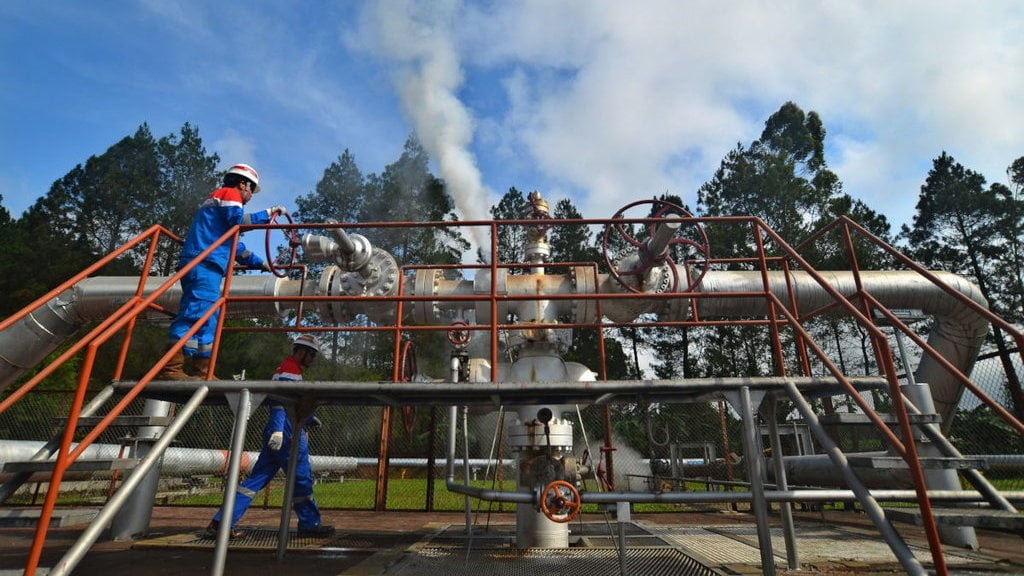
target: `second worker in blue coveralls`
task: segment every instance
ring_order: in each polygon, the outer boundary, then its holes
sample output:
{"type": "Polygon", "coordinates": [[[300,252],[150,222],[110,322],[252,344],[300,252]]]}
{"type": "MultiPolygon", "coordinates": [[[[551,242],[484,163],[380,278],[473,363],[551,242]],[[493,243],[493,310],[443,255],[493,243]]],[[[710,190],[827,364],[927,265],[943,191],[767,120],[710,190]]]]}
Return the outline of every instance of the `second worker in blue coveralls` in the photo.
{"type": "MultiPolygon", "coordinates": [[[[242,209],[260,189],[258,171],[246,164],[236,164],[226,171],[222,187],[214,191],[206,198],[193,218],[185,239],[178,266],[179,270],[207,249],[231,228],[238,225],[268,224],[273,216],[287,214],[284,205],[246,214],[242,209]]],[[[225,241],[180,280],[182,291],[178,312],[169,329],[168,348],[177,343],[198,319],[204,315],[221,295],[221,283],[226,273],[232,244],[225,241]]],[[[168,362],[155,379],[161,380],[186,380],[205,379],[208,372],[219,315],[219,311],[213,314],[168,362]],[[185,371],[185,357],[192,358],[191,368],[185,371]]],[[[264,260],[250,250],[239,239],[236,251],[236,261],[245,266],[270,270],[264,260]]]]}
{"type": "MultiPolygon", "coordinates": [[[[242,535],[236,526],[258,492],[264,489],[280,470],[287,470],[293,427],[283,405],[270,403],[270,415],[263,431],[264,444],[250,476],[239,484],[231,517],[231,537],[242,535]]],[[[292,506],[298,518],[297,530],[300,537],[329,537],[336,531],[332,526],[321,524],[320,511],[313,497],[313,478],[310,460],[307,434],[303,431],[299,439],[295,485],[293,493],[292,506]]],[[[302,381],[303,370],[314,362],[320,347],[315,338],[307,333],[294,339],[292,354],[284,359],[273,376],[274,381],[302,381]]],[[[202,535],[208,538],[215,538],[223,513],[219,510],[202,535]]],[[[319,422],[314,416],[310,416],[306,422],[319,422]]]]}

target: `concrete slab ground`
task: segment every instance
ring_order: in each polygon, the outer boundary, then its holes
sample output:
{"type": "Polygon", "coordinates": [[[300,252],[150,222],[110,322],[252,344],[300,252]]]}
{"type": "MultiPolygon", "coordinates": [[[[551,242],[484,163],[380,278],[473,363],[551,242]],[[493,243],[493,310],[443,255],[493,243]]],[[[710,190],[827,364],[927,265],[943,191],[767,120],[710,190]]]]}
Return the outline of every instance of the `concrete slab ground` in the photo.
{"type": "MultiPolygon", "coordinates": [[[[562,551],[514,548],[514,513],[472,514],[473,532],[467,534],[465,513],[324,511],[324,522],[336,526],[339,533],[328,539],[293,538],[283,559],[277,560],[276,526],[280,516],[277,510],[251,509],[241,521],[247,535],[230,542],[224,574],[251,576],[290,574],[368,576],[531,574],[694,574],[729,575],[762,573],[753,516],[744,513],[724,512],[634,513],[626,531],[625,556],[617,548],[618,525],[597,513],[571,525],[573,547],[562,551]]],[[[85,576],[210,574],[214,555],[213,542],[198,535],[213,513],[211,508],[161,507],[154,509],[150,534],[134,542],[98,541],[73,572],[85,576]]],[[[863,514],[844,512],[796,512],[797,544],[801,562],[799,570],[788,570],[781,529],[771,531],[778,575],[900,574],[904,571],[863,514]]],[[[979,529],[980,551],[944,548],[950,575],[1024,574],[1024,543],[1019,535],[979,529]]],[[[34,532],[31,527],[0,527],[0,576],[22,574],[34,532]]],[[[51,527],[38,573],[43,574],[59,560],[85,527],[81,525],[51,527]]],[[[923,565],[931,566],[931,557],[919,526],[896,525],[923,565]]]]}

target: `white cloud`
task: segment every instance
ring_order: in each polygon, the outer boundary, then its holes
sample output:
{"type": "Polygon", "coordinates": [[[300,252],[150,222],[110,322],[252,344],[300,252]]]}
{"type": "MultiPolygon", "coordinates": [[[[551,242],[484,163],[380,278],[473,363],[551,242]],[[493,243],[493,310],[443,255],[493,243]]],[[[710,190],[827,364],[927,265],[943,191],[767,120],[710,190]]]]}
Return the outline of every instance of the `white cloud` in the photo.
{"type": "MultiPolygon", "coordinates": [[[[607,217],[626,202],[664,192],[678,193],[693,206],[697,187],[709,179],[728,150],[758,138],[766,118],[788,100],[820,114],[829,133],[827,158],[849,192],[899,224],[906,221],[932,159],[944,150],[991,181],[1004,181],[1006,165],[1024,153],[1024,42],[1024,5],[1015,0],[952,0],[887,2],[648,0],[631,3],[609,0],[482,2],[392,0],[359,4],[229,3],[140,1],[118,9],[86,9],[67,1],[3,6],[0,27],[22,50],[8,64],[16,81],[4,96],[5,152],[0,168],[9,180],[31,174],[30,192],[5,191],[5,203],[24,206],[69,168],[148,121],[157,137],[191,121],[226,162],[246,154],[291,197],[312,190],[323,169],[349,147],[367,174],[395,160],[411,127],[415,128],[450,184],[470,190],[540,189],[552,202],[569,195],[587,218],[607,217]],[[230,36],[228,23],[243,19],[247,34],[230,36]],[[403,89],[391,85],[396,70],[403,89]]],[[[470,218],[494,202],[493,194],[462,210],[470,218]]]]}
{"type": "Polygon", "coordinates": [[[239,163],[249,164],[260,170],[260,162],[255,153],[256,145],[252,137],[242,134],[236,130],[229,128],[224,134],[213,142],[212,148],[220,157],[224,165],[218,168],[226,170],[232,165],[239,163]]]}
{"type": "Polygon", "coordinates": [[[821,115],[829,132],[829,159],[850,192],[885,214],[895,194],[905,197],[894,218],[898,226],[910,212],[923,176],[920,169],[945,148],[965,165],[999,181],[1007,164],[1024,152],[1019,126],[1024,125],[1024,55],[1021,38],[1024,6],[1011,2],[810,3],[806,2],[641,2],[496,3],[468,15],[477,30],[463,34],[464,52],[476,67],[508,67],[507,90],[510,107],[503,121],[488,125],[505,128],[502,153],[529,157],[553,184],[581,191],[583,214],[602,218],[626,199],[669,191],[694,202],[696,187],[710,178],[724,154],[738,142],[746,144],[759,136],[764,120],[788,99],[821,115]]]}
{"type": "MultiPolygon", "coordinates": [[[[446,182],[463,220],[482,220],[487,218],[486,203],[488,194],[469,146],[473,138],[475,126],[473,117],[456,95],[464,80],[460,56],[452,38],[452,22],[461,5],[456,1],[417,3],[408,0],[381,1],[368,10],[371,28],[367,33],[375,43],[370,47],[391,66],[403,110],[414,126],[418,139],[440,168],[440,175],[446,182]]],[[[486,240],[477,228],[471,228],[476,247],[486,246],[486,240]]]]}

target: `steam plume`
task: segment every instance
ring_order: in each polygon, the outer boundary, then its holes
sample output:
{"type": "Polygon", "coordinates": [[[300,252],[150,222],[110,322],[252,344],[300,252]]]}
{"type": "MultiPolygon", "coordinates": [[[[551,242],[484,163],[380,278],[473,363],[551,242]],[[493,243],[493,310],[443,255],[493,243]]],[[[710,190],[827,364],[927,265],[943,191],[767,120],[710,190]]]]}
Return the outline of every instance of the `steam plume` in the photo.
{"type": "MultiPolygon", "coordinates": [[[[417,136],[427,152],[437,161],[441,174],[464,220],[487,220],[488,196],[469,146],[472,139],[474,126],[471,115],[455,94],[464,80],[450,24],[459,11],[460,3],[455,1],[419,2],[412,0],[384,0],[374,5],[372,16],[376,29],[379,47],[385,55],[397,63],[394,78],[403,109],[413,124],[417,136]]],[[[470,229],[476,247],[488,247],[483,229],[475,227],[470,229]]]]}

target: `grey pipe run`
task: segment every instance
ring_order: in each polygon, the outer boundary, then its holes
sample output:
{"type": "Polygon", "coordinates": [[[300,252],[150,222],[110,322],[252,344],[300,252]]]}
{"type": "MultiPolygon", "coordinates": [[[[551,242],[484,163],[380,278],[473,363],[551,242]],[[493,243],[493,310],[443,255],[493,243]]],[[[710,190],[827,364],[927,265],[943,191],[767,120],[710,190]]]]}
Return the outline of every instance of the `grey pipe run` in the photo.
{"type": "Polygon", "coordinates": [[[456,449],[458,406],[450,406],[449,411],[449,418],[447,452],[446,481],[446,487],[449,491],[481,499],[487,501],[496,501],[528,504],[537,502],[537,498],[533,494],[526,492],[513,492],[497,490],[492,490],[460,484],[456,479],[456,449]]]}
{"type": "MultiPolygon", "coordinates": [[[[0,391],[4,390],[27,370],[37,365],[86,323],[104,320],[135,295],[139,280],[134,277],[109,277],[99,276],[85,279],[52,299],[33,312],[0,333],[0,391]]],[[[273,276],[233,276],[231,294],[235,296],[275,296],[283,285],[273,276]]],[[[272,304],[237,302],[229,306],[228,317],[268,316],[278,312],[272,304]]],[[[169,311],[176,311],[181,294],[180,284],[175,284],[154,302],[169,311]]],[[[145,295],[151,294],[167,281],[168,277],[150,277],[146,282],[145,295]]],[[[143,314],[142,319],[169,318],[166,314],[154,310],[143,314]]]]}
{"type": "MultiPolygon", "coordinates": [[[[963,373],[969,376],[988,331],[989,323],[968,306],[914,271],[862,271],[856,278],[852,272],[840,271],[820,272],[830,286],[846,296],[857,292],[858,276],[864,289],[888,308],[920,310],[924,315],[933,317],[935,321],[927,341],[940,355],[963,373]]],[[[941,416],[943,430],[947,430],[953,419],[963,392],[961,383],[929,355],[923,355],[914,375],[916,381],[929,384],[937,413],[941,416]]],[[[809,313],[834,303],[834,299],[809,274],[797,272],[787,275],[781,272],[766,272],[770,289],[782,302],[789,302],[787,281],[792,287],[800,314],[809,313]]],[[[698,312],[702,318],[725,317],[764,316],[769,312],[764,298],[699,298],[696,302],[698,312]]],[[[695,291],[707,294],[730,292],[764,292],[764,283],[760,272],[725,272],[707,273],[695,291]]],[[[944,272],[933,272],[941,281],[972,301],[987,308],[988,304],[976,285],[957,275],[944,272]]],[[[674,301],[673,307],[685,302],[674,301]]],[[[686,312],[677,312],[674,316],[680,316],[686,312]]]]}
{"type": "MultiPolygon", "coordinates": [[[[170,448],[164,453],[161,471],[166,476],[182,476],[206,474],[220,474],[227,470],[230,455],[228,450],[201,449],[197,448],[170,448]]],[[[331,471],[344,472],[351,472],[361,465],[376,465],[376,458],[364,458],[325,456],[311,456],[310,463],[314,473],[331,471]]],[[[35,441],[3,440],[0,443],[0,470],[6,462],[17,462],[30,460],[45,444],[35,441]]],[[[83,453],[82,459],[114,459],[120,457],[123,447],[115,444],[90,444],[83,453]]],[[[242,454],[243,471],[251,472],[260,452],[248,451],[242,454]]],[[[47,481],[50,475],[46,472],[34,474],[28,481],[47,481]]],[[[72,480],[80,477],[80,473],[70,471],[65,474],[65,478],[72,480]]],[[[93,477],[98,473],[88,472],[87,477],[93,477]]],[[[78,445],[72,443],[72,450],[78,445]]],[[[486,465],[486,459],[479,464],[486,465]]]]}
{"type": "MultiPolygon", "coordinates": [[[[581,492],[581,503],[609,504],[621,502],[652,504],[694,504],[748,502],[752,501],[754,495],[750,492],[730,491],[704,492],[581,492]]],[[[842,489],[792,489],[790,490],[765,490],[764,497],[768,502],[832,502],[853,501],[857,499],[854,491],[842,489]]],[[[935,501],[964,503],[977,502],[985,502],[985,496],[975,491],[966,490],[958,491],[928,491],[929,499],[935,501]]],[[[873,490],[868,493],[877,501],[916,503],[919,499],[915,490],[873,490]]],[[[1010,500],[1017,501],[1024,499],[1024,491],[1000,493],[1010,500]]]]}
{"type": "MultiPolygon", "coordinates": [[[[829,285],[842,294],[856,293],[858,276],[865,290],[890,309],[915,309],[936,319],[927,342],[963,374],[969,374],[986,335],[989,324],[966,305],[913,271],[865,271],[856,276],[850,271],[821,272],[829,285]]],[[[29,316],[0,333],[0,391],[60,346],[82,323],[104,319],[135,293],[138,280],[132,277],[92,277],[61,294],[29,316]]],[[[963,391],[960,382],[931,357],[925,354],[917,367],[915,381],[928,383],[944,427],[950,425],[963,391]]],[[[788,285],[794,289],[799,313],[807,313],[834,303],[832,296],[807,273],[796,271],[787,275],[780,272],[766,272],[770,290],[783,301],[788,302],[788,285]]],[[[671,300],[603,300],[603,314],[616,321],[631,321],[640,313],[657,311],[663,321],[688,319],[690,299],[682,298],[671,300]]],[[[767,315],[767,303],[764,297],[699,297],[695,304],[701,318],[736,318],[767,315]]],[[[765,291],[760,271],[708,271],[695,291],[707,295],[765,291]]],[[[408,278],[405,293],[443,298],[448,295],[489,294],[487,274],[478,274],[488,286],[485,291],[478,280],[445,280],[429,275],[430,282],[416,278],[427,274],[423,271],[408,278]]],[[[262,275],[232,277],[231,297],[273,296],[286,298],[300,296],[301,282],[262,275]]],[[[600,274],[596,286],[578,273],[575,282],[563,281],[560,275],[543,275],[545,294],[601,293],[622,292],[614,279],[600,274]]],[[[295,301],[263,302],[232,302],[226,311],[229,317],[273,316],[296,307],[295,301]]],[[[538,288],[535,275],[500,275],[500,296],[535,296],[538,288]]],[[[559,316],[568,316],[579,322],[596,322],[596,307],[577,300],[560,299],[549,302],[559,316]]],[[[962,277],[938,271],[935,275],[966,298],[988,307],[978,288],[962,277]]],[[[425,312],[436,308],[419,304],[407,307],[417,323],[446,324],[445,314],[425,312]]],[[[436,311],[455,309],[466,315],[473,313],[480,302],[466,300],[438,303],[436,311]]],[[[169,310],[175,310],[181,289],[176,284],[157,303],[169,310]]],[[[147,280],[146,294],[158,288],[167,278],[154,277],[147,280]]],[[[316,302],[322,313],[332,317],[336,312],[328,302],[316,302]]],[[[509,300],[501,305],[513,308],[521,303],[509,300]]]]}

